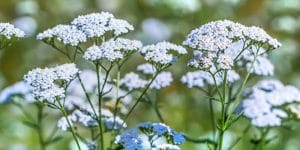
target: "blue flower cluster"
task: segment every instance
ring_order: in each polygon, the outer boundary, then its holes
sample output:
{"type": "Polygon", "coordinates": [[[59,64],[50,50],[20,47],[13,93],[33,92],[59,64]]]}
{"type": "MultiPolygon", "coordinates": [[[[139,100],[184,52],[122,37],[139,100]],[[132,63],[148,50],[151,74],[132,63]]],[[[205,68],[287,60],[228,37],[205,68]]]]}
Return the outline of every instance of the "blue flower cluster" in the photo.
{"type": "Polygon", "coordinates": [[[153,148],[161,146],[162,145],[156,145],[152,143],[155,143],[153,137],[157,137],[155,139],[161,138],[165,138],[168,145],[179,145],[184,143],[185,139],[182,133],[179,133],[172,129],[168,126],[162,123],[153,123],[145,122],[137,125],[137,128],[136,128],[129,130],[118,136],[117,135],[116,143],[120,144],[124,149],[129,150],[139,150],[144,149],[143,145],[150,145],[152,149],[153,148]],[[141,134],[138,133],[139,130],[145,135],[149,138],[146,141],[145,138],[142,138],[141,134]]]}
{"type": "Polygon", "coordinates": [[[117,143],[118,143],[122,145],[126,150],[141,150],[142,148],[142,139],[138,137],[138,130],[136,129],[133,129],[129,130],[125,132],[118,136],[117,135],[116,142],[117,143]]]}
{"type": "Polygon", "coordinates": [[[154,135],[161,137],[159,136],[165,136],[167,140],[171,142],[171,143],[176,145],[183,144],[185,141],[185,139],[182,133],[179,133],[172,129],[168,126],[162,123],[153,123],[146,122],[138,124],[138,128],[144,133],[147,135],[155,136],[154,135]]]}

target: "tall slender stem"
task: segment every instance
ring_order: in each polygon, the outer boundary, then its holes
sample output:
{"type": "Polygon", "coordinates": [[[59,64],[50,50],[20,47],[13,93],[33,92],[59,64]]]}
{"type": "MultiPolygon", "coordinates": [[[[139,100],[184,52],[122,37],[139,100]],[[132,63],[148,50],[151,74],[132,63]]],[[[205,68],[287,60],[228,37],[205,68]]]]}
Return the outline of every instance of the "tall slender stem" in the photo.
{"type": "Polygon", "coordinates": [[[37,131],[38,129],[39,142],[40,148],[41,150],[45,150],[46,148],[46,146],[43,135],[42,121],[43,117],[43,105],[39,105],[37,104],[38,111],[37,116],[37,123],[38,127],[37,131]]]}
{"type": "Polygon", "coordinates": [[[98,97],[99,109],[98,107],[99,118],[98,122],[99,126],[100,138],[101,143],[99,143],[101,148],[101,150],[104,150],[104,138],[103,134],[102,119],[102,98],[101,94],[102,95],[100,87],[101,87],[100,82],[101,78],[100,80],[101,67],[100,69],[99,65],[96,64],[97,79],[97,83],[98,97]]]}
{"type": "Polygon", "coordinates": [[[76,133],[74,128],[69,120],[68,115],[65,109],[59,100],[57,100],[59,107],[60,110],[63,114],[66,120],[71,132],[77,146],[79,150],[81,150],[81,148],[79,144],[78,137],[77,139],[76,133]]]}

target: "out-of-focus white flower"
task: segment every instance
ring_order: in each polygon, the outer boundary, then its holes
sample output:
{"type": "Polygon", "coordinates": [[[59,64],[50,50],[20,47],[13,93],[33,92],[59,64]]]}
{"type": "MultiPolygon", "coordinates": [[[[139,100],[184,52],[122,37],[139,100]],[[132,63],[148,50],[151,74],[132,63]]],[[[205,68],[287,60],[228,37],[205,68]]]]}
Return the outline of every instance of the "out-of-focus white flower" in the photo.
{"type": "Polygon", "coordinates": [[[159,43],[151,45],[145,46],[140,50],[140,52],[144,57],[145,60],[152,64],[165,65],[172,64],[176,62],[179,55],[182,55],[187,53],[186,49],[181,46],[176,45],[168,42],[159,42],[159,43]]]}
{"type": "Polygon", "coordinates": [[[158,90],[165,87],[169,86],[173,80],[173,78],[171,72],[163,72],[159,73],[150,86],[150,88],[158,90]]]}
{"type": "Polygon", "coordinates": [[[61,129],[62,131],[67,131],[70,128],[70,125],[73,126],[73,123],[77,120],[76,116],[70,115],[70,116],[67,116],[68,120],[66,119],[66,117],[63,117],[61,119],[58,120],[57,125],[58,128],[61,129]],[[69,121],[70,125],[68,124],[68,121],[69,121]]]}
{"type": "Polygon", "coordinates": [[[288,116],[286,112],[279,107],[284,105],[296,102],[300,102],[300,91],[294,87],[290,86],[285,86],[280,82],[276,80],[263,80],[258,83],[250,89],[246,89],[244,93],[245,98],[242,104],[243,106],[243,111],[245,116],[251,119],[251,123],[256,126],[260,127],[273,126],[280,126],[282,123],[282,119],[288,116]]]}
{"type": "Polygon", "coordinates": [[[107,128],[111,130],[117,130],[115,129],[126,128],[127,126],[125,122],[124,124],[124,121],[119,117],[118,116],[114,117],[104,118],[103,120],[106,127],[107,128]]]}
{"type": "MultiPolygon", "coordinates": [[[[213,85],[215,84],[213,78],[210,73],[209,73],[205,71],[196,71],[192,72],[189,72],[181,78],[181,82],[187,85],[187,87],[191,88],[196,87],[204,87],[209,85],[213,85]]],[[[232,70],[228,70],[227,73],[227,84],[234,83],[234,82],[239,80],[240,78],[239,74],[232,70]]],[[[217,73],[215,76],[217,86],[221,84],[223,79],[224,73],[217,73]]]]}
{"type": "Polygon", "coordinates": [[[149,19],[145,19],[142,23],[143,37],[145,42],[151,43],[155,43],[161,41],[167,40],[170,38],[171,34],[171,32],[167,25],[164,24],[164,23],[157,19],[151,18],[147,18],[149,19]]]}
{"type": "Polygon", "coordinates": [[[148,82],[147,81],[140,78],[138,74],[132,72],[127,74],[121,79],[120,80],[120,86],[124,86],[129,90],[137,89],[142,88],[144,88],[147,84],[148,82]]]}
{"type": "Polygon", "coordinates": [[[137,71],[139,71],[146,75],[153,75],[156,71],[156,70],[155,66],[152,65],[148,63],[144,63],[146,64],[142,64],[137,67],[137,71]]]}
{"type": "Polygon", "coordinates": [[[4,103],[9,101],[12,97],[18,95],[22,97],[26,103],[33,103],[35,100],[33,96],[32,98],[32,92],[29,85],[22,81],[20,81],[8,87],[7,87],[1,91],[0,98],[0,103],[4,103]]]}
{"type": "Polygon", "coordinates": [[[36,32],[38,26],[36,20],[34,18],[27,16],[23,16],[25,17],[20,17],[13,20],[13,24],[18,28],[24,31],[26,34],[27,35],[31,36],[32,35],[36,32]]]}
{"type": "Polygon", "coordinates": [[[251,70],[251,63],[249,62],[246,64],[247,70],[254,73],[258,75],[267,76],[272,76],[274,73],[274,67],[272,63],[267,58],[263,56],[258,56],[255,61],[251,70]]]}

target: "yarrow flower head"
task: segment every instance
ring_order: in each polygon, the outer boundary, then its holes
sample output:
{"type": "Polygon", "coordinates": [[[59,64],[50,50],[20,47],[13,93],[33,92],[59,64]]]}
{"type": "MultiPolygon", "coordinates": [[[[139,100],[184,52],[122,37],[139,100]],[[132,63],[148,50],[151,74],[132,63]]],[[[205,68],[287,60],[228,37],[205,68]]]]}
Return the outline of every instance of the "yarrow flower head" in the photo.
{"type": "Polygon", "coordinates": [[[78,69],[76,68],[75,64],[65,64],[55,67],[42,69],[38,68],[28,72],[24,77],[25,82],[29,84],[33,92],[33,96],[38,99],[43,100],[41,101],[46,100],[52,103],[58,98],[63,98],[65,94],[65,90],[57,85],[55,81],[62,81],[66,83],[70,82],[71,80],[75,78],[76,74],[78,73],[78,69]]]}
{"type": "Polygon", "coordinates": [[[142,140],[139,136],[138,134],[138,130],[136,129],[133,129],[129,130],[125,132],[120,135],[117,136],[116,139],[115,143],[121,144],[126,150],[141,150],[142,148],[142,140]]]}
{"type": "Polygon", "coordinates": [[[54,39],[55,39],[67,45],[76,46],[77,46],[81,43],[86,42],[87,38],[85,34],[81,31],[76,28],[76,26],[68,25],[58,25],[54,27],[43,32],[38,34],[37,37],[38,40],[44,40],[48,41],[54,39]]]}
{"type": "Polygon", "coordinates": [[[85,33],[88,38],[100,37],[104,35],[107,31],[112,31],[115,36],[119,36],[119,35],[127,33],[130,31],[134,30],[134,27],[126,21],[125,20],[117,19],[110,13],[106,12],[103,12],[99,13],[93,13],[77,17],[70,23],[75,26],[80,30],[85,33]]]}
{"type": "Polygon", "coordinates": [[[25,35],[24,31],[21,30],[15,27],[14,26],[14,25],[7,23],[0,23],[0,35],[2,39],[2,36],[6,38],[6,39],[10,39],[14,37],[17,38],[21,38],[25,36],[25,35]]]}
{"type": "Polygon", "coordinates": [[[176,62],[179,56],[187,53],[186,49],[181,46],[176,45],[168,42],[159,42],[159,43],[152,45],[144,46],[141,50],[140,48],[140,53],[143,55],[145,60],[152,64],[156,66],[164,66],[172,64],[176,62]]]}
{"type": "Polygon", "coordinates": [[[14,26],[14,25],[7,23],[0,23],[0,50],[10,45],[13,39],[16,39],[24,37],[25,35],[24,31],[21,30],[15,27],[14,26]]]}
{"type": "Polygon", "coordinates": [[[288,117],[288,115],[284,109],[280,108],[281,106],[297,102],[300,102],[300,91],[294,87],[290,86],[284,86],[280,81],[274,80],[263,80],[258,83],[250,89],[245,90],[244,95],[245,98],[242,105],[244,114],[247,118],[251,119],[251,123],[256,126],[260,127],[273,126],[281,126],[283,119],[288,117]]]}
{"type": "MultiPolygon", "coordinates": [[[[203,70],[218,69],[228,70],[237,64],[245,64],[245,66],[252,66],[250,60],[254,60],[254,55],[258,54],[259,55],[264,54],[261,52],[261,48],[264,47],[264,51],[277,48],[281,45],[277,40],[268,35],[265,31],[260,28],[256,27],[249,27],[227,20],[222,21],[216,21],[208,23],[198,28],[193,30],[187,37],[183,44],[193,49],[195,49],[194,53],[194,57],[190,60],[188,65],[195,68],[203,70]]],[[[273,70],[270,63],[265,59],[259,59],[266,65],[259,65],[259,62],[257,60],[255,63],[253,72],[257,72],[261,75],[270,75],[273,70]],[[260,70],[260,66],[267,66],[269,70],[265,71],[260,70]]]]}
{"type": "Polygon", "coordinates": [[[141,42],[136,40],[131,40],[122,38],[119,38],[115,39],[110,39],[110,40],[103,43],[99,46],[93,45],[92,47],[88,48],[83,57],[87,60],[92,61],[96,61],[105,59],[106,60],[113,62],[121,59],[142,47],[142,43],[141,42]]]}

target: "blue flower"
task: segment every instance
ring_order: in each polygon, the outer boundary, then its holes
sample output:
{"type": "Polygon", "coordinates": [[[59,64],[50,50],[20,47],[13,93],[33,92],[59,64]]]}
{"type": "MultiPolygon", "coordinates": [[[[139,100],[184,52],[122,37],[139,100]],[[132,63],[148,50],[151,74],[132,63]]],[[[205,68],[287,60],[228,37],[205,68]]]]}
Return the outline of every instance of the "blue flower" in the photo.
{"type": "Polygon", "coordinates": [[[138,131],[135,127],[134,129],[129,130],[125,132],[118,137],[116,142],[122,145],[125,149],[126,150],[141,150],[142,148],[142,139],[138,137],[138,131]]]}
{"type": "Polygon", "coordinates": [[[171,133],[173,133],[172,136],[173,143],[177,145],[182,144],[185,142],[185,139],[182,133],[178,133],[174,131],[171,133]]]}
{"type": "Polygon", "coordinates": [[[152,123],[154,135],[155,134],[157,135],[160,136],[166,133],[170,128],[164,124],[160,123],[154,123],[153,125],[152,123]]]}

